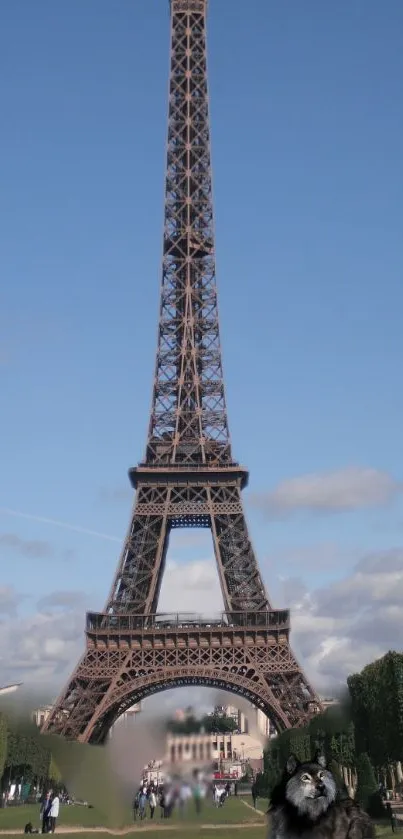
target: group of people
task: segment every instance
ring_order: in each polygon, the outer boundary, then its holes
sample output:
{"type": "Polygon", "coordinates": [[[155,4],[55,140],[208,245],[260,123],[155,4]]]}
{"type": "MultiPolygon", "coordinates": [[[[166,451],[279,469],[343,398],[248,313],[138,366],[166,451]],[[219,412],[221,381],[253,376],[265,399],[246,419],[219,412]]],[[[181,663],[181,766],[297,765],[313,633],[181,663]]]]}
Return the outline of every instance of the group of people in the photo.
{"type": "Polygon", "coordinates": [[[164,819],[170,818],[173,812],[175,807],[177,807],[181,815],[184,815],[188,802],[193,798],[197,814],[201,811],[202,801],[205,796],[206,792],[203,784],[197,783],[192,787],[183,781],[181,784],[173,785],[165,785],[157,787],[152,783],[147,786],[146,784],[142,785],[136,794],[133,802],[134,820],[138,819],[143,820],[149,816],[150,820],[154,818],[155,810],[159,805],[160,811],[160,817],[164,819]]]}
{"type": "Polygon", "coordinates": [[[49,790],[45,795],[41,802],[41,807],[40,814],[42,825],[41,833],[55,833],[56,822],[59,815],[60,804],[60,800],[57,793],[54,794],[52,790],[49,790]]]}
{"type": "Polygon", "coordinates": [[[150,818],[153,819],[158,800],[158,790],[153,787],[141,786],[135,796],[133,804],[134,818],[135,822],[139,817],[142,821],[147,815],[147,806],[148,804],[150,818]]]}

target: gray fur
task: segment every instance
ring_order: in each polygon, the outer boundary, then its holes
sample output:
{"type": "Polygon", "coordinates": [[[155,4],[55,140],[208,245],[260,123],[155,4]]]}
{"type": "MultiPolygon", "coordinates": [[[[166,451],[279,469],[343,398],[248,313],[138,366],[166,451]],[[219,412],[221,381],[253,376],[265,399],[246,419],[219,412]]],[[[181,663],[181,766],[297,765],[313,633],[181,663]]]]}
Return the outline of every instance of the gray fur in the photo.
{"type": "Polygon", "coordinates": [[[374,826],[369,818],[352,799],[339,799],[337,791],[336,782],[332,774],[326,767],[326,762],[323,756],[316,755],[313,762],[300,764],[295,755],[291,755],[286,764],[282,779],[272,792],[268,839],[375,839],[374,826]]]}
{"type": "Polygon", "coordinates": [[[303,764],[297,767],[286,784],[285,793],[285,798],[298,812],[302,816],[306,816],[313,821],[317,820],[329,807],[336,799],[336,785],[332,774],[320,765],[321,764],[303,764]]]}

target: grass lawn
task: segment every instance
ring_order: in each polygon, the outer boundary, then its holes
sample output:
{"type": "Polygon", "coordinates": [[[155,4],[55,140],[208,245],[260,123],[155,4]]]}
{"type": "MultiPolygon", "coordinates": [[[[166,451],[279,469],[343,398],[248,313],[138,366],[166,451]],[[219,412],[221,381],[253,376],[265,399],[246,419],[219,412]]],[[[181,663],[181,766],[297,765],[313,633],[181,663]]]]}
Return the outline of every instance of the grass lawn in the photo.
{"type": "MultiPolygon", "coordinates": [[[[205,801],[200,815],[196,813],[193,802],[189,803],[185,816],[182,817],[176,807],[170,820],[161,820],[159,807],[157,807],[153,823],[148,817],[143,822],[137,821],[134,829],[147,828],[147,835],[151,832],[153,825],[157,832],[160,826],[168,829],[170,825],[182,826],[189,825],[195,826],[209,824],[214,825],[249,824],[254,823],[265,824],[264,816],[260,810],[254,811],[250,804],[249,799],[235,798],[230,798],[222,808],[215,808],[209,800],[205,801]]],[[[69,827],[112,827],[99,811],[82,806],[62,805],[57,825],[57,829],[69,827]]],[[[0,810],[0,831],[11,830],[17,830],[22,832],[26,823],[31,821],[34,827],[40,827],[39,806],[28,805],[7,808],[0,810]]],[[[132,814],[128,811],[120,816],[120,825],[129,827],[133,822],[132,814]]],[[[220,836],[225,839],[225,831],[220,830],[220,836]]]]}
{"type": "MultiPolygon", "coordinates": [[[[230,798],[223,808],[216,808],[207,800],[199,816],[195,812],[192,801],[185,818],[174,812],[173,817],[168,820],[160,820],[158,807],[153,823],[148,819],[142,822],[132,823],[129,815],[126,820],[122,818],[128,832],[124,834],[127,839],[143,834],[149,839],[159,839],[164,832],[173,839],[179,835],[179,839],[239,839],[265,839],[267,832],[265,813],[267,809],[267,801],[259,798],[256,812],[251,806],[251,798],[230,798]]],[[[104,827],[105,821],[96,810],[80,806],[65,806],[61,807],[60,816],[56,830],[67,839],[110,839],[111,833],[100,830],[95,833],[86,832],[85,828],[104,827]],[[83,828],[82,832],[75,832],[78,828],[83,828]]],[[[24,826],[30,820],[35,826],[39,826],[39,807],[32,806],[6,808],[0,811],[0,825],[1,839],[23,832],[24,826]],[[13,831],[7,834],[6,830],[13,831]]],[[[392,830],[387,824],[377,827],[378,839],[392,839],[392,830]]]]}
{"type": "MultiPolygon", "coordinates": [[[[264,827],[259,827],[247,826],[235,829],[228,827],[217,829],[206,826],[205,828],[201,827],[184,826],[179,829],[178,825],[172,824],[169,829],[160,829],[155,831],[148,828],[140,829],[129,833],[119,834],[124,836],[124,839],[136,839],[136,837],[143,836],[147,839],[160,839],[165,832],[167,839],[177,839],[178,835],[182,839],[234,839],[234,837],[239,837],[239,839],[265,839],[266,833],[264,827]]],[[[71,833],[59,832],[63,839],[111,839],[111,833],[100,832],[93,833],[71,833]]],[[[15,839],[15,834],[0,834],[5,839],[8,837],[15,839]]]]}
{"type": "MultiPolygon", "coordinates": [[[[40,814],[40,804],[36,805],[31,805],[11,806],[4,809],[0,809],[0,830],[11,829],[19,829],[23,830],[26,823],[32,822],[33,826],[39,828],[41,825],[40,814]]],[[[61,805],[60,810],[60,816],[57,823],[61,825],[89,827],[104,826],[98,810],[78,805],[61,805]]]]}
{"type": "MultiPolygon", "coordinates": [[[[262,798],[258,798],[256,805],[256,810],[260,813],[266,814],[269,806],[269,799],[262,798]]],[[[247,802],[251,806],[253,806],[253,801],[251,796],[242,796],[242,799],[247,802]]]]}

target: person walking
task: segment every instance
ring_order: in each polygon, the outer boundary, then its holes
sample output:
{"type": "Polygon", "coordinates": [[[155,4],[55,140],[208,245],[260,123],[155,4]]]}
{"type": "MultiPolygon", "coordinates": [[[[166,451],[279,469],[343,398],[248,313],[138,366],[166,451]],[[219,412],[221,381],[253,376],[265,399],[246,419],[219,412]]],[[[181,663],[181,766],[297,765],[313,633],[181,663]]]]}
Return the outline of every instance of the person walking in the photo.
{"type": "Polygon", "coordinates": [[[53,833],[55,832],[56,822],[59,815],[60,804],[60,800],[57,792],[56,795],[52,798],[49,816],[49,832],[53,833]]]}
{"type": "Polygon", "coordinates": [[[42,800],[41,805],[40,813],[40,817],[42,821],[41,833],[44,834],[48,832],[49,826],[49,819],[51,806],[52,790],[49,790],[46,794],[42,800]]]}
{"type": "Polygon", "coordinates": [[[140,791],[137,791],[133,801],[133,813],[134,821],[138,820],[137,819],[137,815],[139,810],[139,807],[140,791]]]}
{"type": "Polygon", "coordinates": [[[153,788],[150,792],[149,797],[150,817],[150,819],[154,819],[154,814],[156,807],[157,803],[157,799],[154,791],[153,788]]]}
{"type": "Polygon", "coordinates": [[[147,799],[146,795],[143,789],[140,794],[139,803],[139,812],[140,820],[142,820],[147,817],[146,816],[146,807],[147,799]]]}
{"type": "Polygon", "coordinates": [[[196,783],[194,787],[193,794],[194,801],[195,805],[195,809],[197,814],[200,814],[202,807],[202,791],[200,783],[196,783]]]}
{"type": "Polygon", "coordinates": [[[258,798],[257,789],[256,783],[253,783],[251,789],[251,793],[253,801],[253,805],[256,810],[257,798],[258,798]]]}
{"type": "Polygon", "coordinates": [[[388,814],[390,821],[393,834],[394,833],[396,832],[397,828],[397,821],[395,813],[392,809],[390,802],[388,801],[386,805],[386,810],[388,814]]]}

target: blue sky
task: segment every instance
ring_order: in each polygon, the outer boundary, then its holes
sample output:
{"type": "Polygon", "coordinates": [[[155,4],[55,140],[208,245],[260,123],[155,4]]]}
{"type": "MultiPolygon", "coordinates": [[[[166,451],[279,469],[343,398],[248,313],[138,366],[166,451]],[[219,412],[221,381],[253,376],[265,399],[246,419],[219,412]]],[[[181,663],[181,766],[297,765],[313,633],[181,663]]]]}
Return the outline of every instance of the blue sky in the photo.
{"type": "MultiPolygon", "coordinates": [[[[265,579],[276,603],[283,597],[281,577],[300,578],[310,591],[350,577],[354,563],[370,552],[400,551],[403,537],[401,430],[403,399],[401,383],[403,286],[402,211],[403,180],[402,147],[403,7],[401,0],[332,3],[209,0],[209,59],[219,295],[224,363],[234,454],[252,472],[245,506],[265,579]],[[330,503],[295,500],[273,513],[276,488],[286,480],[313,473],[333,482],[330,503]],[[354,480],[354,493],[340,510],[340,498],[354,480]]],[[[131,507],[126,470],[143,456],[155,352],[163,213],[169,34],[168,2],[164,0],[35,0],[5,2],[0,43],[2,132],[1,136],[0,255],[1,274],[0,359],[1,465],[0,508],[67,523],[122,539],[131,507]]],[[[37,620],[38,600],[59,591],[84,592],[85,605],[102,608],[118,558],[119,543],[3,512],[0,516],[1,582],[16,603],[5,611],[7,619],[37,620]]],[[[209,542],[176,544],[171,558],[180,563],[210,558],[209,542]]]]}

